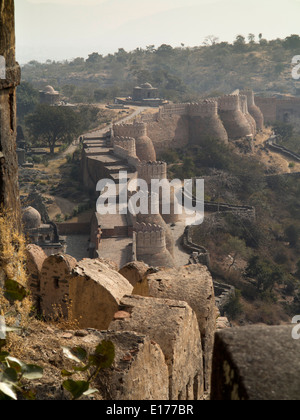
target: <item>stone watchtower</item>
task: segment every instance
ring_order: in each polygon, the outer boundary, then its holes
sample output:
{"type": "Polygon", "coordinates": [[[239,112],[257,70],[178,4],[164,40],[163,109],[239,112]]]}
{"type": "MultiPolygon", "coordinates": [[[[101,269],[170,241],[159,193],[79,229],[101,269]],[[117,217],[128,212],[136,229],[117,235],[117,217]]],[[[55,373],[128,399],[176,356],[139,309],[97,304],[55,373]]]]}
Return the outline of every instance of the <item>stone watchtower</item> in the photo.
{"type": "Polygon", "coordinates": [[[188,105],[188,114],[190,122],[190,143],[200,145],[198,144],[203,144],[211,138],[219,139],[225,143],[228,143],[228,136],[223,124],[218,114],[218,102],[215,100],[204,100],[203,102],[197,103],[192,103],[188,105]]]}
{"type": "Polygon", "coordinates": [[[257,105],[255,103],[255,99],[253,90],[247,89],[249,90],[240,91],[240,95],[244,95],[247,97],[247,101],[249,113],[250,113],[256,122],[257,128],[259,130],[263,130],[264,126],[264,117],[261,111],[257,105]]]}
{"type": "Polygon", "coordinates": [[[228,134],[229,140],[237,140],[241,138],[249,136],[253,136],[252,132],[253,130],[245,115],[243,113],[241,108],[240,95],[228,95],[218,98],[219,115],[221,119],[228,134]]]}
{"type": "Polygon", "coordinates": [[[136,139],[136,154],[138,158],[142,161],[156,161],[156,154],[154,146],[151,139],[148,137],[147,130],[147,124],[143,123],[135,123],[133,124],[117,124],[113,126],[113,135],[116,137],[130,137],[136,139]]]}
{"type": "Polygon", "coordinates": [[[241,109],[246,118],[249,123],[251,127],[254,138],[257,132],[257,125],[255,120],[251,114],[249,112],[248,107],[248,103],[247,96],[243,95],[240,95],[240,99],[241,109]]]}
{"type": "Polygon", "coordinates": [[[0,64],[1,68],[0,77],[0,205],[12,210],[18,220],[20,215],[20,209],[18,187],[18,165],[16,151],[16,96],[15,91],[16,87],[20,82],[20,68],[15,59],[15,38],[14,15],[14,0],[0,0],[0,64]]]}
{"type": "Polygon", "coordinates": [[[157,267],[166,267],[171,268],[175,266],[174,261],[171,255],[167,249],[166,235],[165,231],[162,227],[155,224],[136,223],[134,230],[134,236],[136,241],[136,245],[137,257],[138,261],[142,261],[152,266],[157,267]]]}

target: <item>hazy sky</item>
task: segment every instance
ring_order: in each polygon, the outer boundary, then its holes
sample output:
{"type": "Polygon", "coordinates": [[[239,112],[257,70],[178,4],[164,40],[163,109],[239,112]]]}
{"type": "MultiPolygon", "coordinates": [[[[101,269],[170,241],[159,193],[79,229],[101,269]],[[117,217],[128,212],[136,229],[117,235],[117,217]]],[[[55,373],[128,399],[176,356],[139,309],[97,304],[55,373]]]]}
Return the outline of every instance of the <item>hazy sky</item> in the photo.
{"type": "Polygon", "coordinates": [[[300,0],[134,0],[15,0],[16,12],[17,58],[22,63],[35,59],[40,61],[69,59],[79,57],[86,57],[94,51],[104,54],[116,52],[121,47],[130,50],[152,44],[159,46],[164,43],[179,47],[182,42],[187,46],[201,45],[205,37],[213,34],[223,41],[232,41],[239,34],[246,36],[250,33],[258,34],[263,33],[264,38],[271,39],[300,33],[299,21],[300,11],[300,0]]]}

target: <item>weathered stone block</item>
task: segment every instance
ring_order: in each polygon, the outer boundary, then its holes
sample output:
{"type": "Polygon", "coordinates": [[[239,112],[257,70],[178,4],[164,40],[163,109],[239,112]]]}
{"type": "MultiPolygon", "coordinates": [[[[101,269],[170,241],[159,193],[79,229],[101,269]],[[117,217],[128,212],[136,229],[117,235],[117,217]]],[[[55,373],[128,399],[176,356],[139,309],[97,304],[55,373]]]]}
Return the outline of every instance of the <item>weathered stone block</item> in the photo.
{"type": "Polygon", "coordinates": [[[206,267],[199,264],[195,264],[177,269],[167,269],[155,270],[151,275],[151,271],[134,287],[133,294],[152,297],[179,300],[187,302],[196,314],[202,339],[202,344],[205,363],[204,368],[205,390],[209,389],[211,373],[211,366],[214,336],[216,327],[215,308],[215,299],[213,283],[211,275],[206,267]]]}
{"type": "Polygon", "coordinates": [[[101,341],[106,340],[112,341],[115,346],[116,355],[114,363],[112,368],[102,370],[97,380],[97,387],[105,400],[168,400],[168,388],[169,384],[168,375],[168,370],[163,353],[159,345],[146,336],[132,332],[102,332],[98,334],[101,341]]]}
{"type": "Polygon", "coordinates": [[[31,244],[26,247],[26,266],[28,278],[28,283],[32,296],[35,307],[39,310],[40,300],[40,287],[41,273],[43,265],[47,257],[42,249],[36,245],[31,244]]]}
{"type": "Polygon", "coordinates": [[[153,340],[158,343],[164,354],[169,371],[169,400],[187,400],[200,399],[203,394],[203,361],[201,343],[201,339],[197,319],[195,314],[186,302],[161,299],[157,299],[134,296],[129,296],[122,299],[119,310],[130,314],[130,317],[121,317],[110,324],[109,330],[128,331],[133,331],[147,335],[153,340]]]}
{"type": "Polygon", "coordinates": [[[124,296],[132,293],[133,288],[127,280],[116,271],[109,266],[97,260],[93,260],[85,259],[79,263],[68,278],[69,283],[71,306],[69,314],[72,318],[77,320],[81,328],[93,328],[103,330],[107,329],[115,314],[118,310],[119,304],[121,300],[124,296]]]}
{"type": "Polygon", "coordinates": [[[50,256],[46,259],[42,267],[40,287],[41,301],[41,311],[46,317],[57,316],[58,314],[67,317],[70,303],[69,296],[69,289],[68,276],[77,263],[75,259],[68,255],[58,254],[50,256]]]}
{"type": "Polygon", "coordinates": [[[125,265],[119,272],[122,276],[126,278],[133,287],[134,287],[138,284],[137,283],[141,282],[144,276],[147,272],[149,270],[149,266],[142,262],[137,262],[132,262],[125,265]]]}
{"type": "Polygon", "coordinates": [[[269,327],[265,326],[253,326],[226,330],[216,333],[213,364],[211,400],[300,400],[300,379],[300,341],[292,338],[292,326],[269,327]]]}

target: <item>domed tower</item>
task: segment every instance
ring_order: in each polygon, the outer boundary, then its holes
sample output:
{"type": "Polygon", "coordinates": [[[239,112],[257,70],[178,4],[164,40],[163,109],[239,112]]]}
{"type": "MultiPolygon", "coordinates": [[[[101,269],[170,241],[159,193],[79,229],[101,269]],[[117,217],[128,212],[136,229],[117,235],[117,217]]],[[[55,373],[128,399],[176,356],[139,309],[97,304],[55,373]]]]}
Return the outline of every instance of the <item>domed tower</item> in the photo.
{"type": "Polygon", "coordinates": [[[117,124],[113,126],[113,134],[114,138],[117,137],[125,137],[134,138],[135,140],[136,154],[138,158],[142,161],[156,161],[156,152],[152,140],[148,137],[147,130],[147,123],[139,123],[135,122],[134,124],[117,124]]]}
{"type": "Polygon", "coordinates": [[[20,82],[20,68],[18,64],[15,60],[15,35],[14,0],[0,0],[0,103],[0,205],[13,211],[16,227],[20,226],[20,206],[18,186],[18,164],[16,152],[16,137],[17,133],[16,118],[16,103],[15,88],[20,82]]]}
{"type": "Polygon", "coordinates": [[[45,89],[39,92],[40,94],[40,103],[43,104],[54,105],[58,103],[60,98],[59,92],[55,91],[53,87],[49,85],[45,87],[45,89]]]}
{"type": "Polygon", "coordinates": [[[29,238],[31,243],[38,244],[39,242],[39,230],[42,224],[42,219],[40,214],[37,210],[32,207],[28,207],[23,210],[22,215],[22,222],[26,236],[29,238]]]}
{"type": "MultiPolygon", "coordinates": [[[[160,181],[165,180],[167,181],[167,163],[163,162],[155,161],[157,162],[141,162],[138,166],[138,174],[139,178],[146,181],[152,194],[152,199],[154,199],[154,192],[151,188],[151,181],[156,180],[160,181]]],[[[163,187],[159,191],[155,192],[158,194],[160,213],[164,221],[169,224],[173,223],[177,223],[179,219],[179,214],[175,210],[177,206],[176,198],[174,193],[174,189],[165,193],[163,187]],[[169,209],[164,212],[165,206],[169,209]]]]}
{"type": "Polygon", "coordinates": [[[228,144],[228,136],[223,124],[218,114],[218,104],[216,100],[205,100],[200,103],[195,103],[189,104],[188,108],[188,112],[190,119],[190,143],[198,145],[205,143],[210,138],[218,140],[228,144]]]}
{"type": "Polygon", "coordinates": [[[25,230],[39,229],[42,223],[42,219],[40,214],[37,210],[32,207],[28,207],[24,209],[22,216],[22,222],[24,226],[25,230]]]}
{"type": "Polygon", "coordinates": [[[137,253],[137,257],[138,261],[142,261],[151,266],[158,267],[175,268],[175,262],[173,258],[167,249],[166,244],[166,236],[165,232],[163,228],[154,224],[137,223],[134,228],[135,235],[136,239],[137,253]]]}
{"type": "Polygon", "coordinates": [[[247,98],[248,108],[249,112],[255,120],[256,121],[257,129],[259,130],[263,130],[264,126],[264,117],[260,109],[255,103],[255,99],[253,90],[248,89],[250,90],[239,91],[241,95],[245,95],[247,98]]]}
{"type": "Polygon", "coordinates": [[[244,137],[252,136],[252,128],[246,117],[241,110],[240,97],[239,95],[229,95],[218,98],[219,115],[221,119],[228,134],[229,140],[237,140],[244,137]]]}
{"type": "Polygon", "coordinates": [[[134,130],[134,137],[136,140],[136,153],[138,158],[142,161],[156,161],[156,153],[152,140],[148,137],[147,130],[147,124],[145,123],[135,123],[133,124],[134,130]]]}
{"type": "Polygon", "coordinates": [[[240,95],[240,102],[242,111],[250,125],[252,129],[252,133],[254,137],[255,136],[257,132],[257,127],[255,119],[252,116],[249,112],[248,109],[248,104],[247,97],[244,95],[240,95]]]}
{"type": "MultiPolygon", "coordinates": [[[[161,214],[147,214],[149,215],[138,214],[136,217],[136,222],[138,223],[153,224],[158,226],[162,228],[165,233],[166,247],[172,257],[174,256],[175,244],[175,242],[171,229],[166,223],[163,218],[161,214]]],[[[149,207],[151,210],[151,200],[149,197],[149,207]]]]}

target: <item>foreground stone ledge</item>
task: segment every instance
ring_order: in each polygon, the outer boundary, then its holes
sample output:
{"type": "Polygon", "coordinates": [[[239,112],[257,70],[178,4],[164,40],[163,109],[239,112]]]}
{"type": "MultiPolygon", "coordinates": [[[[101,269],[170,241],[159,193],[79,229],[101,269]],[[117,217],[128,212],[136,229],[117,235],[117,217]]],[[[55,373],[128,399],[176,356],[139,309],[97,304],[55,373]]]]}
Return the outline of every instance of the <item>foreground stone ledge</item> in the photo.
{"type": "Polygon", "coordinates": [[[216,328],[215,303],[215,299],[213,281],[210,273],[206,267],[200,264],[197,264],[173,269],[149,270],[145,275],[142,281],[136,284],[133,291],[133,295],[145,296],[159,298],[178,300],[187,302],[196,314],[202,339],[202,346],[204,358],[204,373],[205,391],[209,390],[211,374],[211,366],[214,336],[216,328]]]}
{"type": "Polygon", "coordinates": [[[76,259],[71,256],[64,254],[56,254],[49,257],[44,261],[41,273],[40,289],[41,303],[41,312],[46,318],[51,317],[56,317],[59,315],[68,318],[69,300],[69,285],[67,279],[67,277],[75,267],[77,263],[76,259]]]}
{"type": "Polygon", "coordinates": [[[169,370],[169,400],[200,400],[203,396],[203,360],[201,344],[201,339],[197,319],[195,314],[186,302],[163,299],[148,298],[136,296],[127,296],[122,299],[118,312],[115,316],[115,321],[110,324],[109,330],[116,331],[133,331],[146,335],[159,344],[164,354],[166,363],[169,370]]]}
{"type": "Polygon", "coordinates": [[[109,325],[118,309],[120,301],[124,296],[132,293],[133,288],[128,281],[110,266],[98,260],[93,260],[85,259],[79,263],[68,277],[71,306],[69,312],[71,319],[76,320],[79,324],[80,328],[93,328],[101,330],[107,330],[109,325]]]}
{"type": "Polygon", "coordinates": [[[115,347],[116,355],[112,368],[102,370],[97,381],[97,387],[105,400],[168,400],[168,389],[169,385],[168,374],[168,370],[163,353],[159,345],[146,336],[132,332],[103,332],[98,333],[100,340],[105,340],[112,341],[115,347]]]}
{"type": "Polygon", "coordinates": [[[47,257],[44,251],[38,246],[33,244],[29,244],[26,248],[26,266],[28,278],[28,285],[32,295],[33,303],[36,309],[40,310],[40,289],[41,273],[43,265],[47,257]]]}
{"type": "Polygon", "coordinates": [[[212,388],[211,400],[300,400],[300,340],[292,339],[292,326],[269,327],[265,326],[252,326],[250,327],[230,329],[216,333],[213,361],[212,388]]]}

